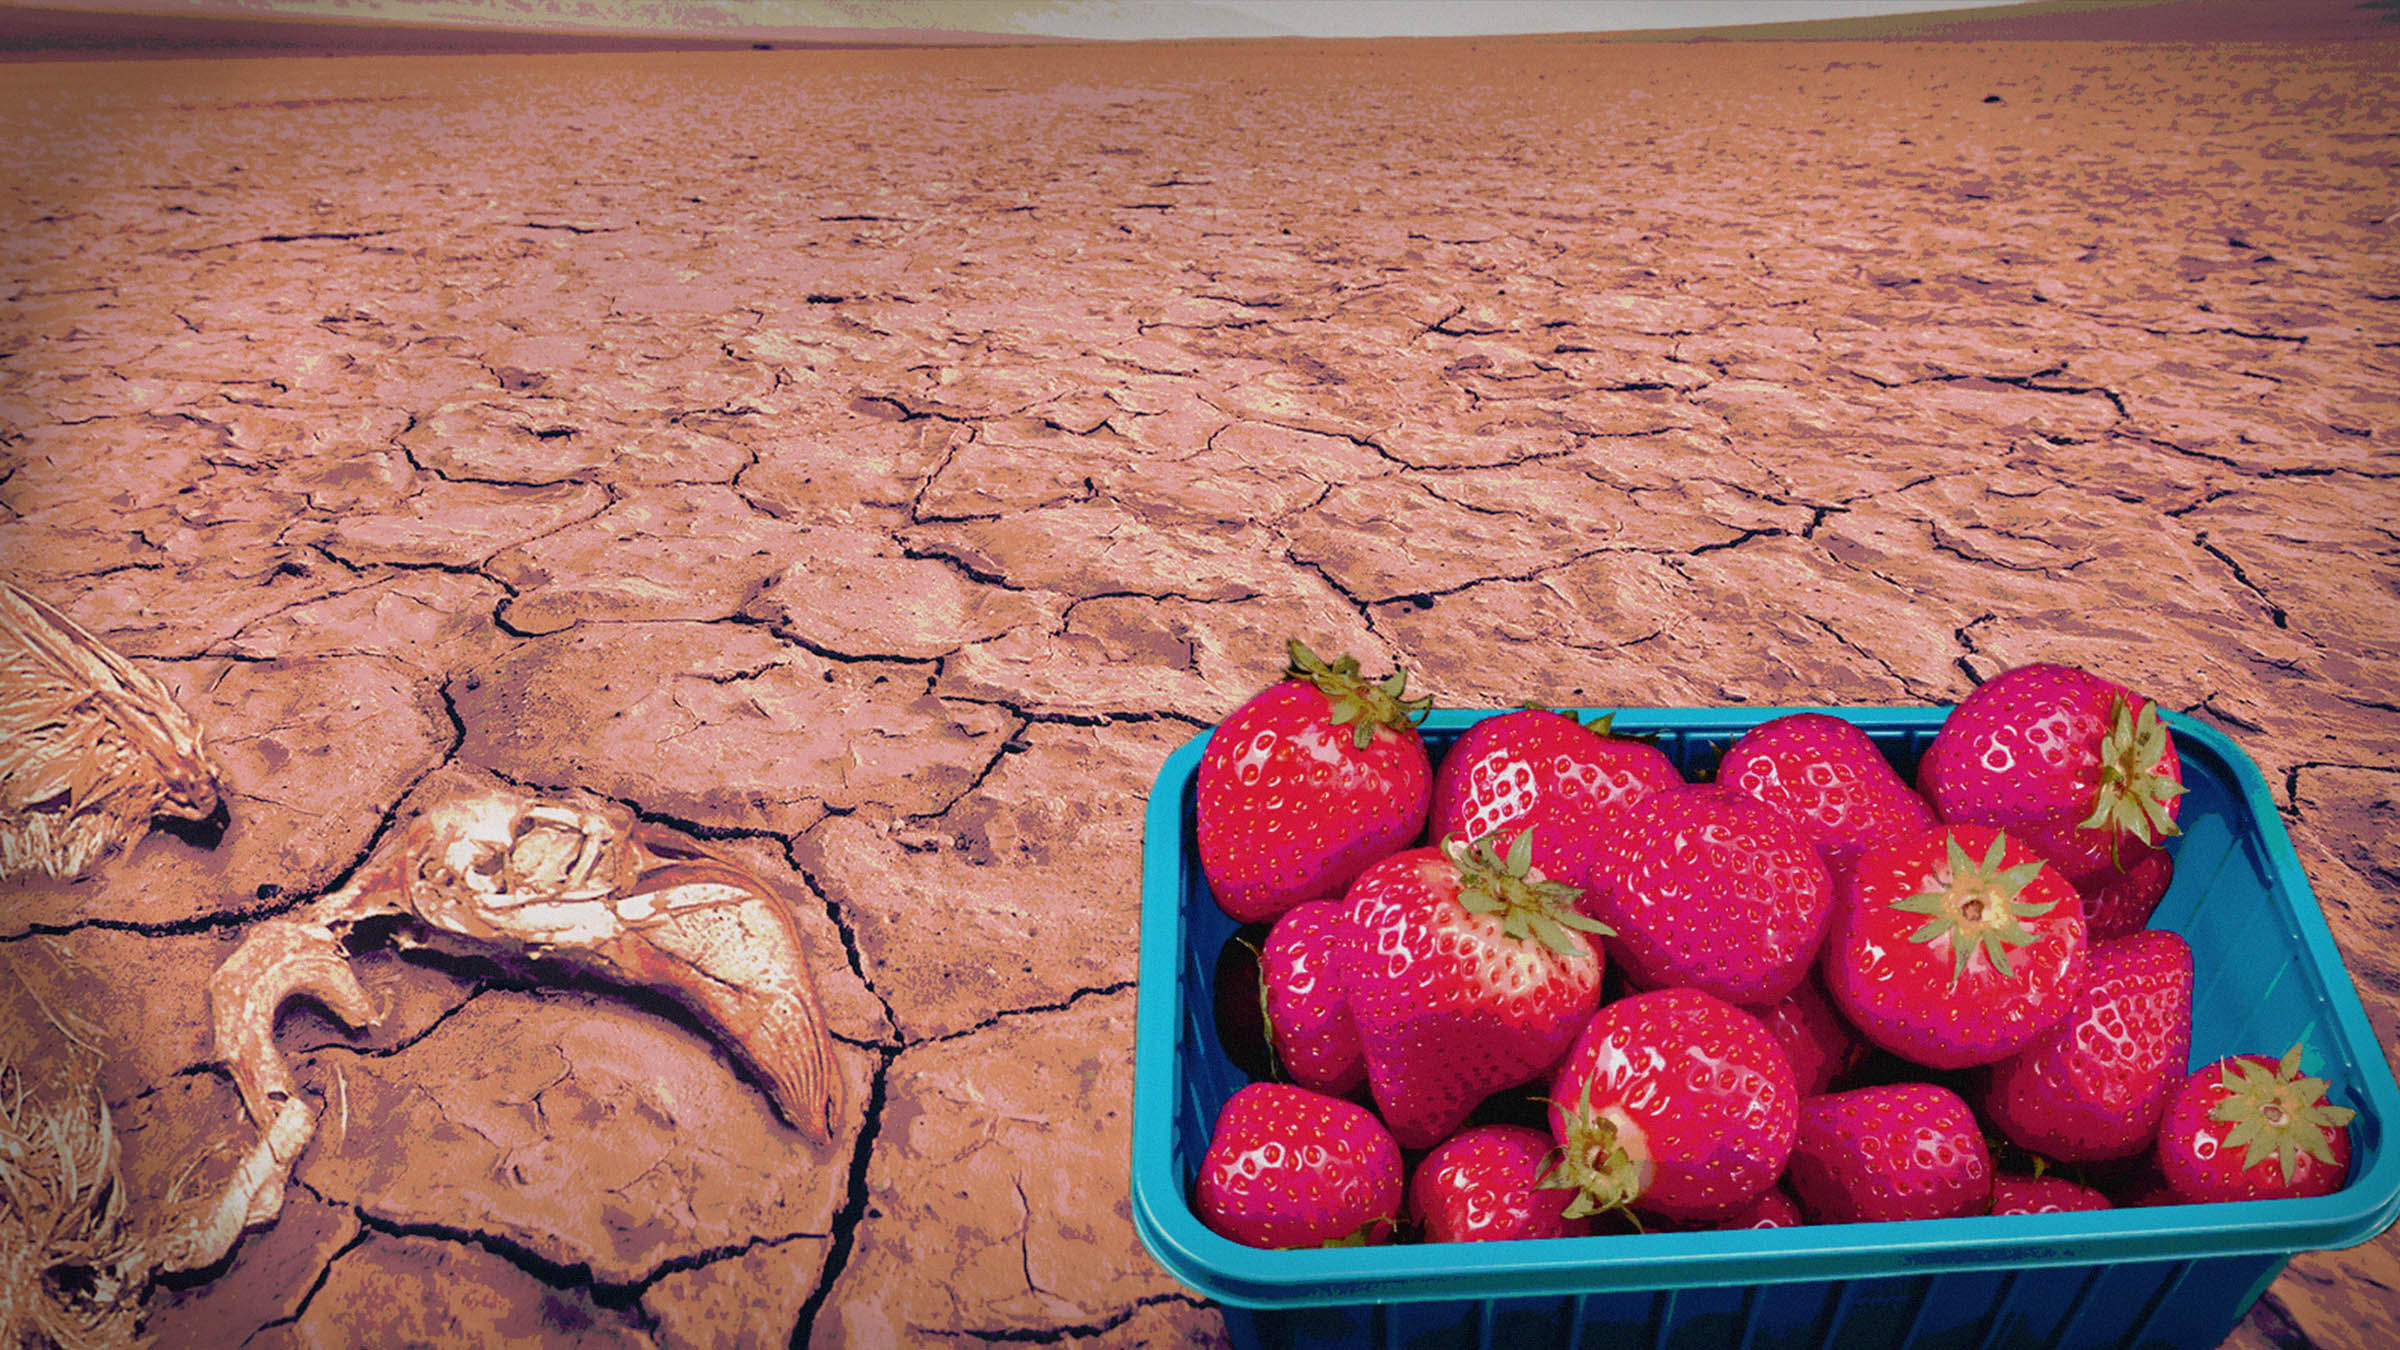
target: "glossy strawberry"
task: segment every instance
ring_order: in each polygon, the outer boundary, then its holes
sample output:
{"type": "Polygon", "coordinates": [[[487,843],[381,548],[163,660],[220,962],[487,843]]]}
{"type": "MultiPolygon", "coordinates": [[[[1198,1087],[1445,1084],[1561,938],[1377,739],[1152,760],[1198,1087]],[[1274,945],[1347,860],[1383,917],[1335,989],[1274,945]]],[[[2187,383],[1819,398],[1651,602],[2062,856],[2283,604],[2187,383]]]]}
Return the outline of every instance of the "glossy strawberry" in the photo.
{"type": "Polygon", "coordinates": [[[1967,1103],[1950,1089],[1923,1082],[1864,1087],[1803,1100],[1788,1181],[1811,1223],[1874,1222],[1978,1215],[1987,1212],[1992,1182],[1990,1155],[1967,1103]]]}
{"type": "Polygon", "coordinates": [[[1823,713],[1796,713],[1770,720],[1740,735],[1721,760],[1715,778],[1785,812],[1817,848],[1837,877],[1848,870],[1868,847],[1917,834],[1936,823],[1932,809],[1894,769],[1866,733],[1851,722],[1823,713]]]}
{"type": "Polygon", "coordinates": [[[1972,825],[1938,827],[1909,840],[1868,851],[1859,861],[1831,924],[1823,963],[1827,990],[1847,1019],[1872,1041],[1913,1062],[1942,1070],[1989,1063],[2018,1052],[2066,1015],[2085,982],[2086,939],[2079,894],[2038,853],[1998,830],[1972,825]]]}
{"type": "Polygon", "coordinates": [[[1392,1238],[1404,1199],[1402,1158],[1390,1135],[1372,1113],[1354,1103],[1284,1083],[1252,1083],[1235,1092],[1218,1116],[1195,1183],[1195,1211],[1209,1228],[1232,1241],[1259,1248],[1289,1248],[1380,1243],[1392,1238]]]}
{"type": "Polygon", "coordinates": [[[1692,987],[1740,1005],[1767,1006],[1787,996],[1804,978],[1819,948],[1833,899],[1831,878],[1820,855],[1785,815],[1728,785],[1702,784],[1666,788],[1613,812],[1615,828],[1598,851],[1583,902],[1584,911],[1617,931],[1608,948],[1634,985],[1648,989],[1692,987]]]}
{"type": "Polygon", "coordinates": [[[1998,1215],[2098,1211],[2114,1208],[2107,1194],[2056,1175],[2029,1176],[2014,1174],[2002,1174],[1995,1177],[1992,1186],[1989,1214],[1998,1215]]]}
{"type": "Polygon", "coordinates": [[[2088,935],[2093,942],[2126,936],[2144,929],[2169,888],[2173,872],[2173,855],[2163,848],[2129,844],[2115,866],[2088,875],[2076,882],[2085,902],[2088,935]]]}
{"type": "Polygon", "coordinates": [[[2303,1049],[2297,1044],[2278,1061],[2261,1055],[2230,1056],[2193,1073],[2178,1087],[2161,1121],[2156,1158],[2170,1188],[2185,1203],[2316,1196],[2338,1191],[2346,1179],[2351,1150],[2348,1127],[2355,1112],[2327,1101],[2327,1080],[2301,1075],[2303,1049]]]}
{"type": "Polygon", "coordinates": [[[1591,1217],[1566,1218],[1564,1212],[1579,1192],[1538,1185],[1556,1148],[1548,1132],[1522,1125],[1492,1124],[1465,1128],[1436,1146],[1420,1163],[1409,1184],[1409,1213],[1427,1242],[1459,1242],[1578,1236],[1594,1231],[1591,1217]]]}
{"type": "Polygon", "coordinates": [[[1535,1080],[1559,1060],[1599,1001],[1604,959],[1591,934],[1599,927],[1574,910],[1574,889],[1546,880],[1530,863],[1530,842],[1521,838],[1504,858],[1486,841],[1407,850],[1377,863],[1358,879],[1346,898],[1349,939],[1340,948],[1337,969],[1360,1038],[1375,1103],[1395,1136],[1405,1148],[1427,1148],[1456,1129],[1471,1111],[1493,1092],[1535,1080]]]}
{"type": "Polygon", "coordinates": [[[1433,781],[1429,834],[1435,843],[1454,834],[1470,842],[1523,823],[1545,804],[1569,815],[1591,816],[1616,803],[1633,800],[1683,780],[1675,767],[1653,743],[1611,734],[1606,717],[1589,726],[1566,714],[1543,709],[1523,709],[1485,718],[1463,732],[1442,759],[1433,781]]]}
{"type": "Polygon", "coordinates": [[[2072,883],[2082,887],[2093,875],[2116,867],[2133,845],[2152,845],[2175,834],[2182,786],[2178,753],[2154,703],[2114,682],[2061,664],[2039,663],[2010,669],[1974,690],[1951,711],[1920,761],[1917,783],[1943,821],[2002,827],[2056,864],[2072,883]]]}
{"type": "Polygon", "coordinates": [[[1782,1000],[1764,1009],[1753,1009],[1786,1054],[1794,1072],[1796,1086],[1803,1097],[1822,1094],[1861,1065],[1870,1047],[1832,1004],[1820,980],[1813,973],[1782,1000]]]}
{"type": "Polygon", "coordinates": [[[1295,1084],[1335,1096],[1347,1095],[1366,1084],[1366,1067],[1358,1035],[1335,968],[1338,945],[1343,939],[1346,908],[1340,900],[1301,902],[1278,919],[1260,950],[1261,976],[1269,1037],[1281,1067],[1295,1084]]]}
{"type": "Polygon", "coordinates": [[[2146,930],[2092,947],[2085,986],[2065,1017],[2022,1050],[1994,1065],[1981,1101],[1987,1115],[2010,1141],[2038,1155],[2060,1162],[2091,1162],[2134,1156],[2151,1147],[2169,1098],[2186,1077],[2190,1046],[2193,969],[2191,949],[2181,936],[2162,930],[2146,930]]]}
{"type": "Polygon", "coordinates": [[[1293,640],[1286,678],[1251,698],[1214,729],[1197,771],[1196,843],[1208,887],[1224,912],[1242,922],[1270,921],[1301,901],[1338,897],[1366,866],[1413,843],[1422,831],[1429,803],[1432,767],[1416,726],[1429,700],[1405,700],[1402,672],[1372,684],[1360,677],[1357,659],[1346,656],[1329,665],[1293,640]]]}
{"type": "Polygon", "coordinates": [[[1711,1223],[1729,1218],[1753,1203],[1781,1175],[1793,1147],[1799,1098],[1784,1054],[1754,1015],[1697,989],[1667,989],[1617,1000],[1593,1015],[1552,1079],[1549,1111],[1551,1131],[1563,1151],[1549,1184],[1572,1185],[1584,1194],[1567,1212],[1576,1215],[1627,1207],[1678,1222],[1711,1223]]]}

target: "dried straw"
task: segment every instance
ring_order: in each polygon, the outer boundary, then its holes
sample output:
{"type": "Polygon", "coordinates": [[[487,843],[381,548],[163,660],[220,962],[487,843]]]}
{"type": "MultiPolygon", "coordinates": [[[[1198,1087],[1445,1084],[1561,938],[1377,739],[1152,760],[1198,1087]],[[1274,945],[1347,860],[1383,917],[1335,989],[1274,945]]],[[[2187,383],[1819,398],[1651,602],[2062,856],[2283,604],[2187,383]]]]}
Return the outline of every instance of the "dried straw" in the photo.
{"type": "Polygon", "coordinates": [[[218,808],[217,772],[197,724],[158,679],[135,666],[50,605],[0,577],[0,878],[36,870],[61,878],[77,877],[103,856],[140,838],[158,814],[202,820],[218,808]]]}

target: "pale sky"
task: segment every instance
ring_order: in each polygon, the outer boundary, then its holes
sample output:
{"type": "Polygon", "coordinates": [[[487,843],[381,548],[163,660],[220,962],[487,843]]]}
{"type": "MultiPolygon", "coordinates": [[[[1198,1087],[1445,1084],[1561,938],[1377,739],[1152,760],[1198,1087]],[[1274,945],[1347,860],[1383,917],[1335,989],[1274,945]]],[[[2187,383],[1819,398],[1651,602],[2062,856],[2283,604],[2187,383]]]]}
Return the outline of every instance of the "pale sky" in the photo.
{"type": "Polygon", "coordinates": [[[2013,0],[18,0],[87,9],[409,21],[519,28],[573,27],[702,35],[756,36],[756,30],[799,28],[925,28],[1102,39],[1253,36],[1384,37],[1595,31],[1746,24],[1988,7],[2013,0]]]}

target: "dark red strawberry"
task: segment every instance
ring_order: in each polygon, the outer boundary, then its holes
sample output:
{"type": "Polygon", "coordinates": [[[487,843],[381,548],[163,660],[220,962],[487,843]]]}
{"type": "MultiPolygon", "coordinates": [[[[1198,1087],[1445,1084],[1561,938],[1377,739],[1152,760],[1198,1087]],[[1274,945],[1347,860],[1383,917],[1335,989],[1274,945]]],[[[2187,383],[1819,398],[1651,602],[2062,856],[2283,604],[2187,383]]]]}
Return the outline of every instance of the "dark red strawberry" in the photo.
{"type": "Polygon", "coordinates": [[[1301,902],[1277,920],[1260,952],[1268,1033],[1282,1067],[1294,1083],[1329,1095],[1345,1096],[1366,1084],[1366,1067],[1358,1035],[1335,965],[1347,910],[1341,900],[1301,902]]]}
{"type": "Polygon", "coordinates": [[[1235,930],[1220,947],[1213,975],[1214,990],[1213,1011],[1220,1049],[1246,1079],[1279,1078],[1266,1014],[1266,998],[1259,953],[1270,931],[1265,925],[1249,924],[1235,930]]]}
{"type": "Polygon", "coordinates": [[[2114,1208],[2105,1193],[2060,1176],[2051,1175],[2031,1176],[2002,1173],[1993,1179],[1989,1213],[1996,1215],[2098,1211],[2114,1208]]]}
{"type": "Polygon", "coordinates": [[[2115,1208],[2147,1208],[2185,1203],[2168,1183],[2154,1151],[2144,1155],[2132,1166],[2115,1170],[2112,1176],[2094,1179],[2115,1208]]]}
{"type": "Polygon", "coordinates": [[[2173,857],[2165,848],[2129,844],[2117,866],[2094,873],[2076,882],[2085,902],[2088,935],[2093,942],[2125,936],[2144,929],[2172,883],[2173,857]]]}
{"type": "Polygon", "coordinates": [[[1753,1203],[1781,1175],[1792,1149],[1799,1098],[1784,1054],[1754,1015],[1697,989],[1670,989],[1632,996],[1607,1005],[1591,1018],[1551,1080],[1551,1131],[1562,1150],[1560,1163],[1544,1184],[1573,1186],[1583,1193],[1570,1216],[1628,1207],[1677,1222],[1712,1223],[1729,1218],[1753,1203]]]}
{"type": "Polygon", "coordinates": [[[1812,972],[1790,995],[1770,1007],[1753,1010],[1781,1046],[1793,1068],[1796,1086],[1803,1097],[1821,1094],[1859,1067],[1870,1048],[1829,1001],[1819,978],[1812,972]]]}
{"type": "Polygon", "coordinates": [[[1990,1156],[1967,1103],[1954,1092],[1932,1084],[1906,1082],[1821,1095],[1802,1101],[1788,1181],[1811,1223],[1874,1222],[1978,1215],[1987,1212],[1992,1181],[1990,1156]]]}
{"type": "Polygon", "coordinates": [[[1430,700],[1405,700],[1403,672],[1374,683],[1360,678],[1358,660],[1347,655],[1328,666],[1295,639],[1286,678],[1247,701],[1214,730],[1197,771],[1196,848],[1212,894],[1225,913],[1242,922],[1269,921],[1301,901],[1338,897],[1366,866],[1413,843],[1424,829],[1432,770],[1416,725],[1430,700]]]}
{"type": "Polygon", "coordinates": [[[1521,834],[1507,857],[1498,856],[1489,840],[1407,850],[1373,865],[1350,889],[1337,967],[1367,1063],[1370,1087],[1379,1110],[1402,1146],[1425,1149],[1451,1133],[1488,1095],[1536,1079],[1557,1062],[1599,1002],[1603,966],[1602,952],[1590,934],[1601,929],[1574,909],[1575,890],[1546,880],[1530,864],[1530,841],[1521,834]]]}
{"type": "Polygon", "coordinates": [[[1288,1084],[1252,1083],[1235,1092],[1218,1116],[1195,1183],[1195,1210],[1207,1227],[1232,1241],[1259,1248],[1290,1248],[1381,1243],[1393,1237],[1404,1199],[1402,1155],[1374,1114],[1357,1104],[1288,1084]]]}
{"type": "Polygon", "coordinates": [[[1547,1132],[1522,1125],[1494,1124],[1468,1127],[1437,1145],[1420,1163],[1409,1184],[1410,1216],[1428,1242],[1458,1242],[1577,1236],[1594,1231],[1591,1217],[1565,1218],[1564,1211],[1580,1192],[1538,1185],[1556,1146],[1547,1132]]]}
{"type": "Polygon", "coordinates": [[[2015,838],[1985,826],[1940,826],[1909,840],[1871,850],[1860,859],[1831,924],[1824,959],[1825,983],[1837,1006],[1866,1037],[1912,1062],[1943,1070],[1988,1063],[2016,1054],[2067,1014],[2086,977],[2086,939],[2080,897],[2053,866],[2015,838]]]}
{"type": "Polygon", "coordinates": [[[1616,803],[1633,800],[1683,779],[1670,760],[1653,743],[1611,734],[1607,717],[1589,726],[1566,714],[1543,709],[1524,709],[1485,718],[1464,731],[1445,755],[1433,779],[1429,836],[1436,842],[1453,835],[1472,841],[1526,822],[1540,806],[1551,805],[1569,814],[1591,816],[1616,803]]]}
{"type": "Polygon", "coordinates": [[[1817,848],[1837,877],[1845,873],[1868,847],[1916,835],[1936,823],[1932,808],[1903,780],[1864,731],[1844,719],[1823,713],[1795,713],[1771,720],[1742,733],[1720,762],[1715,778],[1787,813],[1817,848]]]}
{"type": "Polygon", "coordinates": [[[2063,665],[2040,663],[2010,669],[1974,690],[1951,711],[1920,761],[1917,782],[1943,821],[2002,827],[2050,860],[2079,888],[2094,874],[2117,867],[2129,849],[2175,835],[2182,787],[2178,752],[2153,703],[2112,681],[2063,665]]]}
{"type": "Polygon", "coordinates": [[[1816,850],[1783,813],[1727,785],[1702,784],[1668,787],[1612,812],[1615,828],[1596,854],[1583,910],[1617,931],[1608,946],[1632,983],[1648,990],[1689,986],[1742,1005],[1769,1006],[1791,993],[1804,977],[1821,944],[1833,897],[1830,875],[1816,850]]]}
{"type": "Polygon", "coordinates": [[[2064,1017],[2024,1049],[1994,1065],[1981,1101],[1988,1116],[2009,1140],[2033,1153],[2061,1162],[2093,1162],[2136,1155],[2151,1147],[2168,1100],[2186,1075],[2190,1047],[2193,968],[2191,949],[2181,936],[2164,930],[2146,930],[2092,947],[2085,986],[2064,1017]]]}
{"type": "Polygon", "coordinates": [[[2355,1112],[2326,1101],[2327,1081],[2301,1075],[2302,1048],[2297,1044],[2278,1061],[2262,1055],[2239,1055],[2220,1060],[2188,1076],[2170,1101],[2160,1125],[2156,1158],[2169,1186],[2182,1201],[2195,1203],[2324,1195],[2339,1189],[2346,1180],[2351,1150],[2348,1127],[2355,1112]]]}

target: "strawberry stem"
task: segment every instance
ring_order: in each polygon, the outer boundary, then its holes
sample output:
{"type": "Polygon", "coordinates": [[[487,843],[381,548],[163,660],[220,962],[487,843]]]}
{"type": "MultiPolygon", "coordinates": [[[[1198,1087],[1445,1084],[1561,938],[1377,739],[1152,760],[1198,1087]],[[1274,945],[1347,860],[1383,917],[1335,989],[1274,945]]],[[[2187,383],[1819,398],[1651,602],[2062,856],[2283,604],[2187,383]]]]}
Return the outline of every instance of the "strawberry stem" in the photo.
{"type": "Polygon", "coordinates": [[[1496,851],[1497,831],[1469,845],[1453,834],[1442,845],[1457,869],[1460,905],[1471,914],[1501,916],[1503,934],[1518,941],[1537,940],[1560,957],[1570,959],[1577,955],[1577,943],[1567,935],[1569,929],[1597,936],[1612,936],[1614,930],[1576,910],[1581,889],[1547,878],[1531,864],[1532,826],[1518,830],[1505,859],[1496,851]]]}
{"type": "Polygon", "coordinates": [[[2356,1115],[2350,1108],[2332,1105],[2324,1100],[2329,1085],[2325,1079],[2300,1076],[2302,1045],[2295,1043],[2272,1072],[2250,1059],[2235,1058],[2221,1069],[2223,1095],[2209,1113],[2211,1120],[2232,1124],[2221,1146],[2245,1149],[2242,1166],[2245,1171],[2272,1157],[2278,1161],[2282,1178],[2288,1185],[2297,1169],[2299,1155],[2305,1154],[2330,1167],[2334,1162],[2329,1143],[2330,1131],[2347,1125],[2356,1115]]]}
{"type": "Polygon", "coordinates": [[[2009,953],[2035,940],[2020,920],[2046,915],[2058,902],[2026,903],[2017,898],[2046,865],[2038,860],[2003,868],[2008,836],[1997,833],[1981,861],[1970,858],[1954,832],[1946,836],[1947,864],[1930,889],[1891,903],[1894,909],[1925,916],[1927,921],[1908,937],[1911,942],[1928,943],[1947,936],[1954,960],[1953,989],[1964,975],[1979,949],[2002,976],[2016,978],[2009,953]]]}
{"type": "Polygon", "coordinates": [[[1558,1152],[1558,1161],[1536,1181],[1536,1189],[1571,1189],[1578,1192],[1562,1213],[1568,1220],[1625,1208],[1645,1189],[1642,1169],[1620,1143],[1615,1120],[1594,1110],[1591,1103],[1591,1080],[1586,1079],[1578,1103],[1563,1110],[1565,1135],[1558,1152]]]}
{"type": "Polygon", "coordinates": [[[2143,700],[2138,712],[2121,696],[2115,700],[2110,729],[2104,734],[2100,754],[2099,781],[2091,814],[2079,823],[2084,828],[2106,829],[2150,845],[2180,832],[2167,807],[2187,789],[2173,777],[2157,770],[2170,746],[2170,736],[2152,701],[2143,700]]]}
{"type": "Polygon", "coordinates": [[[1328,698],[1332,723],[1351,726],[1354,749],[1366,749],[1378,728],[1405,730],[1420,722],[1431,707],[1432,697],[1405,698],[1406,672],[1398,669],[1381,681],[1365,681],[1356,657],[1345,655],[1329,664],[1295,638],[1288,640],[1289,661],[1286,678],[1308,680],[1328,698]]]}

